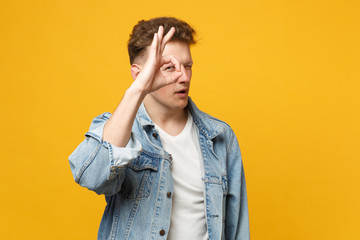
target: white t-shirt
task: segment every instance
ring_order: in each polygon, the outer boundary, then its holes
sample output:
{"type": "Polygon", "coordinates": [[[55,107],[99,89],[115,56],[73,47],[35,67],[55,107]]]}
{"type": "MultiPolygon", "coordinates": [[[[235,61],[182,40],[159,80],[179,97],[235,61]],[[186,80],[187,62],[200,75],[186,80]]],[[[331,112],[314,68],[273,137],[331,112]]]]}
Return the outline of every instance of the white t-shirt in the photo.
{"type": "Polygon", "coordinates": [[[191,114],[188,111],[188,120],[182,132],[176,136],[172,136],[163,131],[160,127],[155,124],[155,128],[158,130],[163,147],[167,152],[171,154],[173,158],[171,171],[174,179],[174,191],[172,199],[172,205],[171,222],[167,240],[182,240],[186,239],[197,240],[204,240],[208,239],[208,235],[206,223],[204,197],[204,186],[202,180],[202,171],[200,162],[202,160],[197,127],[193,121],[191,114]]]}

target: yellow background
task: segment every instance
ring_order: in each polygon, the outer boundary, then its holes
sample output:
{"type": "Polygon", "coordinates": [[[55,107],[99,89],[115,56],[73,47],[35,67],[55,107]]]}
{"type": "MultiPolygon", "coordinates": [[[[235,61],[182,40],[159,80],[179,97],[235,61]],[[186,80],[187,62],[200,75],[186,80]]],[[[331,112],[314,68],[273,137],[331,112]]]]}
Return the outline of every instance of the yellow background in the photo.
{"type": "Polygon", "coordinates": [[[199,44],[192,49],[194,64],[191,94],[199,108],[229,123],[237,135],[242,151],[247,180],[251,236],[253,240],[272,239],[360,239],[360,156],[359,75],[360,37],[359,1],[322,1],[318,0],[292,1],[237,1],[233,0],[131,1],[56,0],[20,1],[2,0],[0,6],[1,149],[0,200],[1,214],[0,239],[95,239],[105,204],[104,198],[77,185],[73,180],[67,158],[83,139],[93,117],[107,111],[113,111],[131,82],[126,44],[132,26],[139,20],[165,15],[179,17],[191,23],[198,31],[199,44]]]}

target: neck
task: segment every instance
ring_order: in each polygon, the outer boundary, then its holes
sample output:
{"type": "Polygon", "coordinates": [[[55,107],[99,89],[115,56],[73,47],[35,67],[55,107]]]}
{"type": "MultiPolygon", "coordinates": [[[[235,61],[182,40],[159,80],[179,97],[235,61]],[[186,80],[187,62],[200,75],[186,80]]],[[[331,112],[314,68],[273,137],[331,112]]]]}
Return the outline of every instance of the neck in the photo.
{"type": "Polygon", "coordinates": [[[156,124],[167,133],[170,135],[178,135],[184,128],[186,124],[188,116],[187,110],[185,108],[177,109],[170,109],[166,107],[153,102],[150,98],[144,98],[144,105],[148,114],[152,121],[156,124]]]}

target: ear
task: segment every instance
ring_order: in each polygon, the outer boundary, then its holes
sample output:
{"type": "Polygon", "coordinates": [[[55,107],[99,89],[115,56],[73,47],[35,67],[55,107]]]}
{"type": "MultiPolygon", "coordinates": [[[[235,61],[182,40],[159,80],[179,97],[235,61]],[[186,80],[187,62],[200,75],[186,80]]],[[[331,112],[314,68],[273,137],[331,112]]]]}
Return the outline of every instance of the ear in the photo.
{"type": "Polygon", "coordinates": [[[131,73],[133,80],[135,80],[142,69],[142,67],[140,65],[136,64],[132,64],[131,67],[131,73]]]}

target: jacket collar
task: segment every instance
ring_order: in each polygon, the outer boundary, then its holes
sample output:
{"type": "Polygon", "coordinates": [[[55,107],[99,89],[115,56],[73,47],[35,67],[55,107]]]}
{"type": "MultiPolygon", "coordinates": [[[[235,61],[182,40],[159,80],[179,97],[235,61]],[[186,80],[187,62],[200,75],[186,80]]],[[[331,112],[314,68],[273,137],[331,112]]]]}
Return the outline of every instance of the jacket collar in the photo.
{"type": "Polygon", "coordinates": [[[138,120],[140,125],[144,127],[147,126],[154,126],[154,124],[153,122],[150,118],[146,110],[143,101],[140,106],[136,116],[138,120]]]}
{"type": "MultiPolygon", "coordinates": [[[[218,120],[207,114],[199,110],[195,104],[190,97],[189,97],[187,108],[191,114],[195,123],[200,131],[207,137],[210,139],[213,139],[220,134],[225,131],[224,127],[220,124],[218,120]]],[[[142,103],[139,108],[137,115],[137,118],[139,123],[142,127],[149,126],[154,126],[153,122],[150,118],[145,108],[144,103],[142,103]]]]}
{"type": "Polygon", "coordinates": [[[225,131],[224,125],[219,123],[221,122],[210,115],[199,110],[195,104],[189,96],[189,99],[187,107],[190,112],[192,115],[193,119],[199,130],[200,131],[206,136],[210,139],[214,139],[217,136],[225,131]]]}

